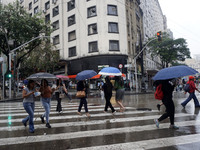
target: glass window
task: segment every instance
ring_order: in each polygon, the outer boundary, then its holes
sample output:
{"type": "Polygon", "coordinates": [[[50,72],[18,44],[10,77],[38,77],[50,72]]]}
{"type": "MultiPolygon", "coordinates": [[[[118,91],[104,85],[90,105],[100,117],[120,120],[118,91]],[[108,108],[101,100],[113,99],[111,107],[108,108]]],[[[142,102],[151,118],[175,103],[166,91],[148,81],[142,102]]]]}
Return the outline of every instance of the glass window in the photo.
{"type": "Polygon", "coordinates": [[[52,12],[53,10],[53,17],[59,14],[59,7],[57,5],[55,8],[53,8],[52,12]]]}
{"type": "Polygon", "coordinates": [[[75,15],[71,15],[73,16],[68,17],[68,26],[70,26],[74,24],[75,24],[75,15]]]}
{"type": "Polygon", "coordinates": [[[20,4],[22,4],[24,1],[25,0],[20,0],[20,4]]]}
{"type": "Polygon", "coordinates": [[[71,41],[76,39],[76,32],[74,31],[70,32],[68,34],[68,41],[71,41]]]}
{"type": "Polygon", "coordinates": [[[119,33],[118,28],[118,23],[110,22],[108,24],[108,32],[111,33],[119,33]]]}
{"type": "Polygon", "coordinates": [[[50,1],[49,1],[45,3],[45,8],[47,11],[50,7],[50,1]]]}
{"type": "Polygon", "coordinates": [[[52,0],[52,4],[56,4],[57,0],[52,0]]]}
{"type": "Polygon", "coordinates": [[[60,40],[59,42],[59,35],[57,35],[53,37],[53,45],[59,44],[60,40]]]}
{"type": "Polygon", "coordinates": [[[39,10],[38,6],[34,8],[34,14],[36,14],[40,11],[39,10]]]}
{"type": "Polygon", "coordinates": [[[108,15],[118,15],[117,12],[117,6],[113,5],[108,5],[108,15]]]}
{"type": "Polygon", "coordinates": [[[109,43],[109,50],[112,51],[119,51],[119,41],[115,40],[110,40],[109,43]]]}
{"type": "Polygon", "coordinates": [[[45,16],[45,23],[48,23],[50,20],[50,14],[49,14],[45,16]]]}
{"type": "Polygon", "coordinates": [[[38,0],[34,0],[34,3],[38,2],[38,0]]]}
{"type": "Polygon", "coordinates": [[[95,42],[90,42],[89,45],[89,53],[94,52],[98,52],[98,46],[97,41],[93,41],[95,42]]]}
{"type": "Polygon", "coordinates": [[[53,30],[55,30],[59,29],[59,20],[56,21],[52,23],[53,30]]]}
{"type": "Polygon", "coordinates": [[[97,34],[97,24],[95,23],[96,24],[92,24],[88,25],[88,35],[95,34],[97,34]]]}
{"type": "Polygon", "coordinates": [[[33,9],[32,8],[32,2],[30,2],[29,5],[29,10],[33,9]]]}
{"type": "Polygon", "coordinates": [[[69,48],[69,55],[68,53],[69,57],[77,56],[76,55],[76,47],[73,47],[69,48]]]}
{"type": "Polygon", "coordinates": [[[88,17],[92,17],[97,15],[96,10],[96,6],[94,6],[89,8],[88,9],[88,17]]]}
{"type": "Polygon", "coordinates": [[[75,8],[75,0],[72,0],[67,3],[68,11],[69,11],[75,8]]]}

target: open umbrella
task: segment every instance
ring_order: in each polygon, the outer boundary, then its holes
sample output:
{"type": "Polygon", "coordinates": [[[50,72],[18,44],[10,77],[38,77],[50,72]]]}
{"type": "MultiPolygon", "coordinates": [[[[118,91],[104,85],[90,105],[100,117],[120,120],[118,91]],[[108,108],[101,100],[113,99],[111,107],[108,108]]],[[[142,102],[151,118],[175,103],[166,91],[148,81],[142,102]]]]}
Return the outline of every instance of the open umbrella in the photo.
{"type": "Polygon", "coordinates": [[[81,72],[77,74],[76,79],[77,80],[82,80],[89,79],[95,76],[96,75],[98,74],[93,70],[83,70],[85,71],[81,71],[81,72]]]}
{"type": "Polygon", "coordinates": [[[44,79],[51,80],[55,80],[56,78],[56,76],[52,74],[48,73],[40,72],[42,73],[38,73],[30,75],[27,79],[38,80],[44,79]]]}
{"type": "Polygon", "coordinates": [[[155,80],[165,80],[175,78],[186,76],[191,75],[198,73],[199,72],[190,67],[182,65],[179,66],[175,66],[167,68],[162,69],[158,72],[156,74],[152,79],[155,80]]]}
{"type": "Polygon", "coordinates": [[[64,80],[68,80],[70,79],[66,76],[62,75],[56,75],[56,77],[61,79],[64,80]]]}
{"type": "Polygon", "coordinates": [[[111,76],[109,75],[114,76],[122,76],[122,74],[118,68],[112,67],[105,67],[107,68],[103,68],[99,73],[99,74],[107,76],[111,76]]]}

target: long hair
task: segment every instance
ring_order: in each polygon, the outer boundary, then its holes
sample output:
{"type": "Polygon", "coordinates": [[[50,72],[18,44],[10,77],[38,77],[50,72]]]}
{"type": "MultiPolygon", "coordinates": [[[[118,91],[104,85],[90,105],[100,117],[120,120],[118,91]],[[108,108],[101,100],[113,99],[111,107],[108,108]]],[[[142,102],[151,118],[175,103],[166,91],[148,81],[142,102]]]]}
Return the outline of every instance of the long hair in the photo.
{"type": "Polygon", "coordinates": [[[57,79],[56,84],[57,86],[62,85],[62,80],[61,79],[57,79]]]}
{"type": "Polygon", "coordinates": [[[49,85],[47,80],[46,79],[42,79],[41,82],[41,86],[44,86],[46,82],[47,87],[49,85]]]}
{"type": "Polygon", "coordinates": [[[31,83],[35,83],[35,81],[33,80],[29,80],[27,85],[28,89],[30,89],[30,85],[31,83]]]}

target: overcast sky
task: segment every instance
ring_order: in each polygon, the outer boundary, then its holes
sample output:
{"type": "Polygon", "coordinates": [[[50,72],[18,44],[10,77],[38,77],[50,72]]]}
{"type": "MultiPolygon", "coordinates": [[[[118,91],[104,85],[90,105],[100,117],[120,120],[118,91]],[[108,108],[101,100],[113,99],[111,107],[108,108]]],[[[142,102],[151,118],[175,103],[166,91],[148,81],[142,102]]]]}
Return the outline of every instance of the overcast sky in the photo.
{"type": "Polygon", "coordinates": [[[166,15],[167,19],[167,24],[169,29],[173,32],[174,38],[185,38],[188,44],[188,47],[190,50],[192,58],[194,54],[200,54],[200,0],[159,0],[160,5],[162,9],[164,15],[166,15]]]}

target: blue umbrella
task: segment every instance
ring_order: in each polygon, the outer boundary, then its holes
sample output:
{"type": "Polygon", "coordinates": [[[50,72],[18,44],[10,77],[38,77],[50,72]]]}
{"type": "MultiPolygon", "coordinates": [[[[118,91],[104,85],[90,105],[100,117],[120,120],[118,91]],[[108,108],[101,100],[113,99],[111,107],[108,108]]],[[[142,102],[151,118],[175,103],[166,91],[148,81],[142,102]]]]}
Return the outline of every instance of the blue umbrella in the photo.
{"type": "Polygon", "coordinates": [[[93,70],[83,70],[85,71],[81,71],[81,72],[77,74],[76,79],[77,80],[82,80],[89,79],[98,74],[93,70]]]}
{"type": "Polygon", "coordinates": [[[185,76],[192,75],[198,73],[198,71],[197,71],[192,68],[187,66],[182,65],[180,66],[175,66],[167,68],[162,69],[158,72],[156,74],[152,79],[155,80],[164,80],[176,78],[185,76]]]}
{"type": "Polygon", "coordinates": [[[105,67],[107,68],[103,68],[99,73],[101,75],[111,76],[109,75],[113,76],[122,76],[122,74],[118,68],[112,67],[105,67]]]}

